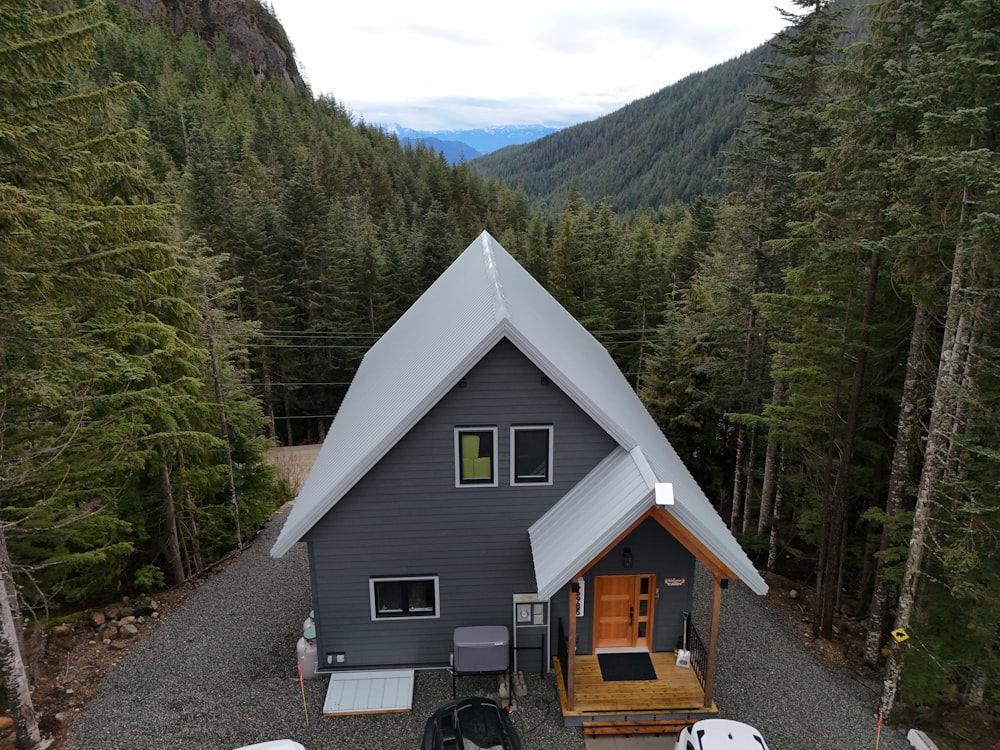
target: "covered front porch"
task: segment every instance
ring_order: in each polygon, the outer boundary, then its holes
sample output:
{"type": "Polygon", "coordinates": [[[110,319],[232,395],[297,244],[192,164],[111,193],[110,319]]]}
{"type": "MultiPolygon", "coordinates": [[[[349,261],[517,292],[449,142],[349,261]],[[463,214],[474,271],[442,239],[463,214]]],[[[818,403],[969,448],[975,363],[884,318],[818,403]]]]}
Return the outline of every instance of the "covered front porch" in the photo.
{"type": "Polygon", "coordinates": [[[672,452],[655,471],[639,446],[628,452],[619,447],[528,529],[539,600],[552,600],[559,629],[552,633],[564,724],[583,727],[587,733],[667,732],[717,713],[714,697],[722,592],[732,580],[743,580],[757,593],[764,594],[768,587],[708,501],[696,502],[701,492],[672,452]],[[598,656],[603,649],[645,650],[653,661],[642,678],[609,679],[601,673],[598,656]],[[712,577],[710,614],[704,622],[705,642],[690,621],[695,567],[699,562],[712,577]],[[659,502],[660,475],[686,479],[678,485],[659,502]],[[684,645],[691,654],[691,667],[676,667],[674,649],[684,645]]]}
{"type": "Polygon", "coordinates": [[[671,733],[699,719],[712,717],[719,712],[714,702],[706,708],[704,689],[694,669],[675,666],[675,653],[661,652],[649,654],[656,673],[656,680],[618,681],[604,681],[597,655],[580,655],[575,657],[572,684],[568,689],[567,672],[560,659],[556,659],[557,686],[565,725],[581,726],[586,734],[616,734],[671,733]]]}
{"type": "Polygon", "coordinates": [[[679,666],[675,651],[650,652],[641,648],[628,650],[648,657],[653,669],[640,679],[606,677],[601,665],[601,653],[575,654],[570,651],[568,644],[577,642],[574,612],[576,593],[571,586],[568,634],[563,629],[563,620],[559,619],[557,653],[554,663],[562,712],[566,726],[581,726],[586,734],[620,734],[671,733],[702,718],[710,718],[719,712],[713,700],[721,593],[725,580],[714,574],[713,579],[712,613],[707,644],[692,623],[688,623],[686,641],[689,654],[688,666],[679,666]]]}

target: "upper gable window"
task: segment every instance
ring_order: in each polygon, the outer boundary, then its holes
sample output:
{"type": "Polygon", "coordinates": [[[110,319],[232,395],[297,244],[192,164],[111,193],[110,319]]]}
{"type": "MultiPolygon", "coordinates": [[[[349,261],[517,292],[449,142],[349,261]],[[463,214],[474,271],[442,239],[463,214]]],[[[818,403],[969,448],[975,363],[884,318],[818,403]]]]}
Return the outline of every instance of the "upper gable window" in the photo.
{"type": "Polygon", "coordinates": [[[456,486],[488,486],[493,487],[497,486],[497,470],[496,466],[497,450],[497,427],[465,427],[455,429],[456,486]]]}
{"type": "Polygon", "coordinates": [[[552,483],[553,426],[511,426],[511,485],[537,484],[548,485],[552,483]]]}

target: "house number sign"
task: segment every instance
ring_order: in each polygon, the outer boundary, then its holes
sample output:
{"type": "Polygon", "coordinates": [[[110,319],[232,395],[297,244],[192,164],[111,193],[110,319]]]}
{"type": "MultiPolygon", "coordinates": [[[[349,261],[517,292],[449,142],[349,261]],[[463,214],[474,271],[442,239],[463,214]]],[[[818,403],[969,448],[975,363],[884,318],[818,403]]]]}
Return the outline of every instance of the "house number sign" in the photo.
{"type": "Polygon", "coordinates": [[[576,617],[583,617],[585,612],[584,598],[585,588],[585,582],[582,577],[576,580],[579,588],[576,599],[576,617]]]}
{"type": "Polygon", "coordinates": [[[677,578],[664,578],[664,585],[668,587],[675,587],[684,586],[686,583],[686,578],[682,577],[677,578]]]}

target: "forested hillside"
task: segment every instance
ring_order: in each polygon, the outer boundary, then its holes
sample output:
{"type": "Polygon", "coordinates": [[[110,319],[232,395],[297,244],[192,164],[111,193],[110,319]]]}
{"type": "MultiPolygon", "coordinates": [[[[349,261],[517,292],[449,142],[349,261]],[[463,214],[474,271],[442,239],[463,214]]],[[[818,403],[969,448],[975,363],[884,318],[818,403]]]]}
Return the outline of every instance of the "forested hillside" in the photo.
{"type": "MultiPolygon", "coordinates": [[[[12,0],[0,4],[0,457],[0,661],[7,686],[18,685],[17,609],[31,628],[109,596],[146,591],[186,578],[240,545],[288,495],[263,459],[267,446],[320,440],[364,352],[479,232],[486,228],[607,347],[759,567],[787,574],[817,593],[811,619],[819,638],[863,622],[870,675],[887,675],[883,707],[892,710],[902,665],[901,698],[912,707],[952,704],[999,708],[1000,449],[996,243],[1000,82],[994,69],[1000,18],[987,0],[875,3],[869,41],[845,55],[837,10],[822,0],[800,0],[789,31],[774,42],[754,98],[756,114],[732,144],[732,191],[716,196],[635,121],[636,139],[675,184],[691,183],[690,201],[636,197],[636,210],[617,214],[608,201],[585,198],[582,161],[541,215],[524,193],[358,122],[333,99],[317,99],[295,78],[241,57],[218,28],[142,21],[131,4],[12,0]]],[[[635,174],[620,185],[640,196],[655,188],[635,174]]],[[[691,90],[691,125],[704,97],[691,90]]]]}
{"type": "MultiPolygon", "coordinates": [[[[752,99],[767,89],[760,75],[779,59],[772,45],[765,44],[738,57],[689,76],[599,119],[575,125],[533,142],[496,151],[473,160],[473,165],[486,176],[500,178],[513,187],[523,189],[533,206],[547,213],[558,209],[574,189],[592,202],[605,202],[619,213],[643,207],[660,207],[676,202],[689,203],[700,196],[720,195],[728,189],[722,174],[730,152],[736,147],[735,136],[754,111],[752,99]]],[[[868,0],[839,0],[835,5],[848,11],[844,21],[848,40],[863,36],[865,24],[855,9],[868,0]]]]}
{"type": "Polygon", "coordinates": [[[734,134],[746,118],[751,107],[746,93],[762,91],[763,85],[756,76],[765,61],[774,61],[774,54],[764,46],[706,71],[695,74],[604,117],[567,128],[532,143],[509,147],[473,160],[472,165],[483,173],[523,189],[536,207],[544,211],[556,210],[574,189],[592,201],[605,201],[617,212],[695,200],[697,196],[722,193],[721,169],[734,134]]]}

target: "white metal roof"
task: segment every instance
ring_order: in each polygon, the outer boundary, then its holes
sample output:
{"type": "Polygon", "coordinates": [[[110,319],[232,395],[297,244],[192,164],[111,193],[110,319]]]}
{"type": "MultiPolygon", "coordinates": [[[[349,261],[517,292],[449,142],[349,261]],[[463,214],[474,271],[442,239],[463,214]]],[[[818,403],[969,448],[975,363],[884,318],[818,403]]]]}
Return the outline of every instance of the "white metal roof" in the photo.
{"type": "Polygon", "coordinates": [[[536,575],[537,594],[540,599],[548,599],[593,560],[594,556],[613,542],[650,508],[649,498],[655,479],[640,449],[628,452],[621,448],[617,448],[595,468],[528,530],[536,575]]]}
{"type": "MultiPolygon", "coordinates": [[[[635,471],[622,459],[604,461],[580,485],[597,486],[602,466],[635,480],[640,476],[647,485],[644,493],[636,485],[618,495],[613,482],[599,495],[608,503],[609,525],[620,525],[636,503],[648,509],[653,503],[653,482],[672,482],[676,501],[668,511],[756,593],[766,593],[767,586],[629,385],[606,350],[486,232],[482,233],[369,351],[360,366],[309,475],[270,554],[281,556],[295,543],[502,338],[507,338],[618,442],[635,471]]],[[[544,554],[555,557],[540,567],[536,558],[536,576],[539,587],[558,567],[580,555],[600,553],[606,533],[584,545],[572,534],[554,535],[544,554]]],[[[585,495],[586,487],[574,489],[535,526],[557,516],[557,509],[574,495],[585,495]]],[[[589,513],[597,503],[592,496],[586,504],[589,513]]]]}

